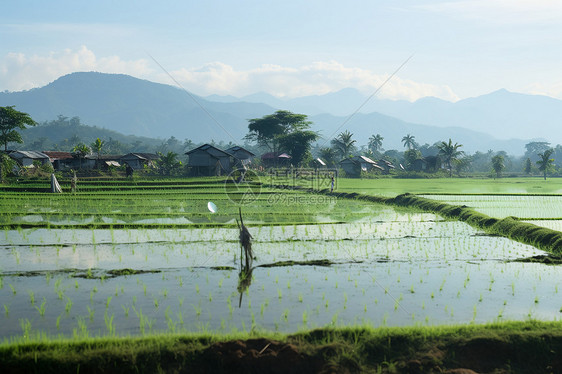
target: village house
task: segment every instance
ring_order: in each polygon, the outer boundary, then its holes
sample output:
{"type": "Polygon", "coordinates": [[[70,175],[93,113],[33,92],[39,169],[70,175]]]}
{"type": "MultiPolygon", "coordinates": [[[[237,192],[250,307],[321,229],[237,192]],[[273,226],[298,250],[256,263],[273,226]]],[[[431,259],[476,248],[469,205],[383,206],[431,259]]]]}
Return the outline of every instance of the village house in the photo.
{"type": "Polygon", "coordinates": [[[70,152],[50,151],[43,151],[49,158],[53,166],[54,170],[59,171],[67,170],[72,169],[78,169],[79,164],[78,162],[79,160],[73,156],[70,152]]]}
{"type": "Polygon", "coordinates": [[[7,155],[11,158],[21,167],[34,167],[33,163],[36,161],[40,162],[42,166],[43,165],[51,162],[49,156],[42,152],[34,151],[23,151],[18,150],[14,151],[10,151],[7,155]]]}
{"type": "Polygon", "coordinates": [[[354,157],[347,158],[343,160],[339,163],[342,169],[343,169],[347,176],[354,177],[359,177],[362,171],[368,172],[375,169],[382,171],[385,169],[383,167],[379,166],[376,162],[365,156],[352,156],[354,157]]]}
{"type": "Polygon", "coordinates": [[[240,165],[235,165],[233,166],[237,168],[241,166],[246,167],[248,167],[252,160],[255,156],[255,154],[239,146],[234,146],[230,148],[229,148],[225,151],[235,157],[235,160],[239,160],[240,161],[240,165]]]}
{"type": "Polygon", "coordinates": [[[379,159],[377,162],[377,164],[381,169],[382,167],[382,174],[389,174],[391,169],[395,169],[395,166],[389,161],[383,159],[379,159]]]}
{"type": "Polygon", "coordinates": [[[207,176],[222,175],[230,173],[235,165],[242,162],[232,154],[208,144],[203,145],[198,147],[185,153],[189,157],[188,162],[188,166],[190,169],[190,174],[196,176],[207,176]]]}
{"type": "Polygon", "coordinates": [[[157,154],[149,153],[138,153],[130,153],[123,156],[118,160],[117,160],[121,165],[126,164],[130,166],[134,170],[142,170],[145,166],[151,168],[156,166],[155,162],[161,158],[157,154]]]}

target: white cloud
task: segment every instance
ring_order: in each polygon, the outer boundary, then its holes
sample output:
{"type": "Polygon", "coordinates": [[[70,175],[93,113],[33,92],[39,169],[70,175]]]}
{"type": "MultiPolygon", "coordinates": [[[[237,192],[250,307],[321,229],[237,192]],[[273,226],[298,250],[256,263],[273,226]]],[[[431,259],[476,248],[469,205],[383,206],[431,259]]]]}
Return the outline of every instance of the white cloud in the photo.
{"type": "Polygon", "coordinates": [[[557,82],[553,82],[547,85],[540,83],[536,83],[529,86],[525,90],[526,93],[537,95],[543,95],[548,96],[562,100],[562,80],[557,82]]]}
{"type": "Polygon", "coordinates": [[[555,0],[463,0],[459,1],[450,1],[428,4],[418,5],[417,8],[433,12],[437,12],[456,17],[489,21],[498,24],[506,23],[515,24],[522,24],[552,22],[560,22],[562,19],[562,2],[555,0]]]}
{"type": "MultiPolygon", "coordinates": [[[[186,89],[201,95],[216,94],[242,96],[258,92],[266,92],[279,97],[296,97],[312,95],[319,95],[337,91],[344,88],[352,87],[369,94],[373,92],[382,85],[389,76],[375,73],[369,70],[344,66],[336,61],[314,62],[314,63],[296,68],[276,65],[263,65],[254,69],[243,71],[237,71],[232,67],[223,63],[216,62],[194,69],[181,69],[170,73],[186,89]]],[[[381,89],[378,96],[382,98],[414,100],[427,96],[433,96],[452,101],[459,100],[449,87],[416,82],[399,78],[395,76],[381,89]]],[[[157,80],[169,83],[169,79],[162,74],[157,80]]]]}
{"type": "Polygon", "coordinates": [[[97,58],[94,53],[83,45],[77,52],[69,49],[59,52],[52,52],[46,56],[31,55],[27,56],[21,53],[8,53],[0,64],[0,90],[19,91],[43,86],[66,74],[79,71],[96,71],[108,73],[121,73],[136,76],[142,76],[149,73],[148,63],[146,60],[124,61],[117,56],[97,58]]]}

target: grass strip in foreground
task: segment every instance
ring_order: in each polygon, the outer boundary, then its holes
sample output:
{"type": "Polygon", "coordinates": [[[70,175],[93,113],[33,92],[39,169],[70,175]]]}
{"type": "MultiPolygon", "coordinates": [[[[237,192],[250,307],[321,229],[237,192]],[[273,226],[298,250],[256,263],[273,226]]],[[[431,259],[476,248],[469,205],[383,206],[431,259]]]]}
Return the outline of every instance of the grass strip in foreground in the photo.
{"type": "Polygon", "coordinates": [[[134,338],[98,338],[36,342],[22,342],[0,345],[0,365],[5,373],[53,373],[68,372],[91,373],[185,372],[196,373],[261,373],[366,372],[403,373],[484,372],[527,373],[562,373],[562,323],[528,321],[480,325],[392,328],[348,327],[319,329],[288,335],[265,333],[240,333],[227,336],[210,334],[162,335],[134,338]]]}

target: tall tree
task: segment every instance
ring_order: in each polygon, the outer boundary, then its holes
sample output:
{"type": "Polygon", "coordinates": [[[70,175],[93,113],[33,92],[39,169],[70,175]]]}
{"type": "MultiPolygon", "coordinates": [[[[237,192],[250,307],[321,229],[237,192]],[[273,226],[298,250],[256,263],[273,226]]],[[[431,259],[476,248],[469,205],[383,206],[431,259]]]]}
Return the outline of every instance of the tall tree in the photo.
{"type": "Polygon", "coordinates": [[[382,149],[382,141],[385,139],[379,134],[375,134],[377,135],[372,135],[369,139],[368,147],[371,150],[375,153],[381,151],[382,149]]]}
{"type": "Polygon", "coordinates": [[[245,139],[256,142],[260,146],[268,147],[271,152],[277,152],[279,149],[280,138],[284,135],[297,131],[302,131],[306,130],[310,127],[311,122],[307,120],[307,116],[303,114],[296,114],[289,111],[280,110],[272,114],[256,119],[250,119],[248,127],[249,132],[245,137],[245,139]]]}
{"type": "Polygon", "coordinates": [[[417,145],[417,144],[415,141],[415,136],[408,134],[402,138],[402,141],[404,145],[404,147],[408,148],[409,150],[414,149],[416,149],[417,145]]]}
{"type": "Polygon", "coordinates": [[[291,155],[293,164],[298,165],[309,155],[311,147],[311,143],[318,138],[318,134],[309,129],[312,122],[307,119],[307,115],[301,114],[296,114],[289,111],[280,110],[272,114],[259,118],[249,120],[248,128],[249,132],[245,137],[246,140],[254,141],[260,146],[266,147],[271,151],[276,153],[282,150],[291,155]]]}
{"type": "Polygon", "coordinates": [[[554,151],[551,147],[550,149],[546,150],[542,153],[538,153],[539,159],[540,160],[536,161],[536,162],[539,167],[539,170],[543,172],[544,178],[544,180],[546,180],[547,174],[547,172],[551,170],[553,166],[554,159],[551,158],[551,156],[554,151]]]}
{"type": "Polygon", "coordinates": [[[14,106],[8,106],[4,107],[0,107],[0,143],[4,143],[4,150],[7,151],[8,142],[23,143],[23,139],[17,130],[22,130],[26,128],[26,126],[34,126],[38,124],[31,118],[29,114],[17,111],[14,106]]]}
{"type": "Polygon", "coordinates": [[[505,168],[504,156],[500,154],[493,156],[491,161],[492,163],[492,168],[496,173],[497,178],[500,178],[500,176],[502,172],[505,168]]]}
{"type": "Polygon", "coordinates": [[[291,160],[294,165],[301,165],[307,158],[310,159],[311,157],[310,153],[311,143],[319,138],[316,132],[308,130],[301,130],[299,131],[294,131],[280,137],[279,142],[281,148],[291,155],[291,160]]]}
{"type": "Polygon", "coordinates": [[[104,141],[99,138],[97,138],[91,145],[91,149],[96,152],[98,161],[100,159],[100,155],[102,150],[105,143],[105,141],[104,141]]]}
{"type": "Polygon", "coordinates": [[[465,152],[458,150],[463,145],[457,143],[453,144],[451,139],[449,139],[448,143],[443,141],[438,145],[439,153],[441,157],[445,162],[449,170],[449,176],[452,177],[452,162],[462,156],[465,152]]]}
{"type": "Polygon", "coordinates": [[[525,147],[526,149],[525,156],[529,157],[531,156],[535,156],[546,151],[551,148],[549,142],[540,142],[536,141],[538,142],[531,142],[526,144],[525,147]]]}
{"type": "Polygon", "coordinates": [[[356,140],[353,139],[353,134],[347,130],[340,133],[336,138],[332,139],[331,143],[333,147],[339,155],[343,158],[347,157],[354,151],[355,147],[356,140]]]}

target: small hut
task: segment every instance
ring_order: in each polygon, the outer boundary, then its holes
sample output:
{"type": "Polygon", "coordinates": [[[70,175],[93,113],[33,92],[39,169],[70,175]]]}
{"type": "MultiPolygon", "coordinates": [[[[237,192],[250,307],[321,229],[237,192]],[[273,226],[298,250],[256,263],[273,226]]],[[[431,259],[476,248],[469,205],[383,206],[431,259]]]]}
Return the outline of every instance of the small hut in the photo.
{"type": "Polygon", "coordinates": [[[383,171],[384,169],[376,163],[376,162],[365,156],[352,156],[354,157],[347,158],[343,160],[339,163],[341,167],[345,172],[347,176],[354,177],[360,176],[362,170],[366,172],[373,170],[379,170],[383,171]]]}
{"type": "Polygon", "coordinates": [[[119,161],[120,164],[126,164],[130,166],[134,170],[139,170],[144,168],[145,166],[150,168],[155,167],[155,162],[161,158],[157,154],[149,153],[130,153],[121,157],[119,161]]]}
{"type": "Polygon", "coordinates": [[[395,169],[395,166],[389,161],[383,159],[379,159],[377,162],[377,164],[382,170],[382,174],[389,174],[391,169],[395,169]]]}
{"type": "Polygon", "coordinates": [[[49,156],[41,152],[35,151],[22,151],[16,150],[18,151],[13,151],[9,152],[8,156],[17,162],[18,165],[24,167],[33,167],[33,162],[38,161],[43,165],[51,162],[49,156]]]}
{"type": "Polygon", "coordinates": [[[243,167],[247,167],[255,156],[255,154],[239,146],[234,146],[230,148],[229,148],[224,152],[226,152],[232,155],[235,159],[235,161],[239,161],[239,165],[234,165],[234,167],[238,168],[242,166],[243,167]]]}
{"type": "Polygon", "coordinates": [[[290,166],[291,160],[292,157],[286,153],[278,152],[269,152],[261,155],[262,164],[266,167],[286,167],[290,166]]]}
{"type": "Polygon", "coordinates": [[[43,151],[43,153],[49,156],[50,162],[52,163],[54,170],[61,171],[71,169],[78,169],[78,160],[74,158],[70,152],[50,151],[43,151]]]}
{"type": "Polygon", "coordinates": [[[233,167],[237,162],[240,163],[241,161],[231,154],[208,144],[203,145],[185,153],[189,157],[187,166],[191,168],[191,174],[198,176],[210,176],[226,174],[230,173],[233,169],[233,167]]]}

